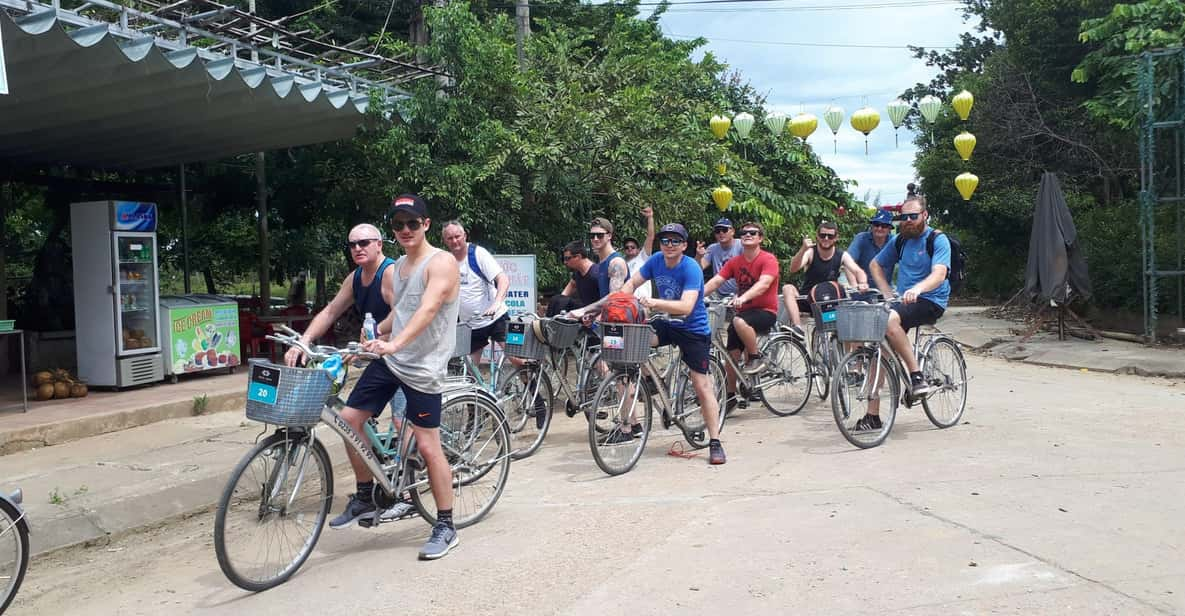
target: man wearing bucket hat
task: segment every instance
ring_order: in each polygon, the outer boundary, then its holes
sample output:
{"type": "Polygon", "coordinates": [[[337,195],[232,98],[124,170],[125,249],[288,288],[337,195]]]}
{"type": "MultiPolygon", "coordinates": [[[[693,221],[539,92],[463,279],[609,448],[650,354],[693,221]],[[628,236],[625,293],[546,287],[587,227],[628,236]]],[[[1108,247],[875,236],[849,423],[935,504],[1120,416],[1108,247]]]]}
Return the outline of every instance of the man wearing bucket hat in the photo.
{"type": "MultiPolygon", "coordinates": [[[[893,238],[892,231],[892,215],[888,210],[878,209],[874,216],[869,221],[869,229],[856,235],[853,239],[847,251],[862,271],[871,276],[869,269],[870,263],[893,238]]],[[[886,273],[887,278],[892,279],[893,272],[891,268],[886,273]]]]}

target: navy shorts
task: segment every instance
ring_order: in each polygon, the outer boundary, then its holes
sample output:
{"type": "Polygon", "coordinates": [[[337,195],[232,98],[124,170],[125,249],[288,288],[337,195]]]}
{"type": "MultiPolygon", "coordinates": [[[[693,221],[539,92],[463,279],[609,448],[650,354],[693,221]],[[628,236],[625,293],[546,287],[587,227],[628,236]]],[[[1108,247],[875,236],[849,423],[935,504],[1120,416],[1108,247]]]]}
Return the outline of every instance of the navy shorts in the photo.
{"type": "Polygon", "coordinates": [[[509,314],[506,313],[485,327],[473,330],[471,334],[471,343],[470,354],[474,353],[484,348],[491,341],[504,344],[506,341],[506,337],[509,318],[509,314]]]}
{"type": "Polygon", "coordinates": [[[923,298],[918,298],[916,302],[910,304],[896,303],[892,304],[892,309],[899,315],[902,327],[907,334],[914,327],[933,324],[941,317],[945,310],[936,304],[923,298]]]}
{"type": "Polygon", "coordinates": [[[703,374],[708,374],[710,357],[711,343],[708,335],[689,332],[685,330],[672,327],[668,321],[657,320],[652,325],[658,339],[658,346],[676,345],[681,352],[682,360],[690,370],[703,374]]]}
{"type": "MultiPolygon", "coordinates": [[[[767,334],[775,323],[777,318],[776,314],[763,309],[752,309],[739,312],[736,316],[742,319],[755,330],[758,336],[767,334]]],[[[728,334],[726,348],[728,350],[742,350],[744,346],[736,332],[732,323],[729,323],[727,330],[728,334]]]]}
{"type": "Polygon", "coordinates": [[[436,428],[440,426],[442,395],[420,392],[400,381],[387,367],[383,359],[371,362],[362,373],[347,401],[347,406],[371,413],[375,417],[379,416],[398,391],[402,390],[406,398],[406,416],[414,425],[425,428],[436,428]]]}

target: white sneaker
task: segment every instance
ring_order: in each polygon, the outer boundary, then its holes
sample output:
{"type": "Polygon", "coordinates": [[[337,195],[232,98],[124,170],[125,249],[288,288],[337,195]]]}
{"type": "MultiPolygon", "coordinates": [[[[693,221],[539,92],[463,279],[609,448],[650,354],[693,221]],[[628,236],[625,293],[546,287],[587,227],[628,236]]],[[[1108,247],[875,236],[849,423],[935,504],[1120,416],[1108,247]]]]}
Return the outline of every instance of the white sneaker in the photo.
{"type": "Polygon", "coordinates": [[[401,501],[378,515],[380,522],[387,522],[395,520],[414,512],[414,506],[410,503],[401,501]]]}

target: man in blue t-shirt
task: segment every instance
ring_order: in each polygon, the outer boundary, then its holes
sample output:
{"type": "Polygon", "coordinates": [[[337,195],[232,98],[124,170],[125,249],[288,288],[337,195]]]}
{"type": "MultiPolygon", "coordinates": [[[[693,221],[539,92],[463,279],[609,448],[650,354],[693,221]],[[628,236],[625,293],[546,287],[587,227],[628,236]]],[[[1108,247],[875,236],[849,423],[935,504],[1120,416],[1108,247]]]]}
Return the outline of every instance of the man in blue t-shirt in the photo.
{"type": "MultiPolygon", "coordinates": [[[[930,388],[925,382],[907,335],[910,329],[922,325],[935,323],[945,311],[950,293],[950,286],[947,277],[950,266],[951,248],[946,236],[928,227],[928,214],[925,197],[914,194],[906,199],[898,216],[893,219],[899,221],[898,232],[899,240],[887,243],[870,265],[872,278],[879,289],[888,297],[894,295],[885,272],[890,272],[894,266],[898,267],[897,290],[899,301],[894,302],[885,338],[904,362],[909,373],[911,394],[916,397],[929,393],[930,388]],[[935,233],[939,233],[934,239],[932,257],[927,250],[927,237],[935,233]],[[897,250],[897,241],[903,241],[900,257],[897,250]]],[[[869,413],[857,423],[857,429],[879,429],[879,419],[874,411],[876,407],[870,403],[869,413]]]]}
{"type": "MultiPolygon", "coordinates": [[[[876,213],[869,221],[869,230],[856,234],[846,252],[851,256],[861,270],[870,275],[870,262],[879,254],[886,244],[891,243],[895,237],[892,233],[892,215],[888,210],[878,209],[876,213]]],[[[893,269],[889,268],[885,273],[888,280],[892,279],[893,269]]]]}

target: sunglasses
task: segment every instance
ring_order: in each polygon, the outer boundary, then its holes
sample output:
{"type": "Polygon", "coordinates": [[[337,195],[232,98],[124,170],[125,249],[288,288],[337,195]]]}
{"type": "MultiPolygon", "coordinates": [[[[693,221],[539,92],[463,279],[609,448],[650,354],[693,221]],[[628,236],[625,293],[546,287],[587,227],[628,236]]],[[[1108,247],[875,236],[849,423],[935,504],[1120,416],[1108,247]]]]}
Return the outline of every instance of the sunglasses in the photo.
{"type": "Polygon", "coordinates": [[[401,220],[396,219],[391,221],[391,227],[394,231],[399,232],[403,231],[405,228],[411,231],[418,231],[423,225],[423,219],[401,220]]]}
{"type": "Polygon", "coordinates": [[[588,239],[600,239],[604,238],[607,234],[607,232],[588,232],[588,239]]]}
{"type": "Polygon", "coordinates": [[[372,242],[381,242],[381,239],[371,238],[349,241],[345,242],[346,247],[350,250],[367,248],[372,242]]]}
{"type": "Polygon", "coordinates": [[[760,232],[755,229],[745,229],[740,232],[739,235],[741,237],[755,236],[759,236],[760,232]]]}
{"type": "Polygon", "coordinates": [[[896,215],[893,218],[894,221],[915,221],[919,219],[921,215],[921,212],[915,212],[913,213],[904,213],[896,215]]]}
{"type": "Polygon", "coordinates": [[[731,229],[731,227],[716,227],[713,231],[718,234],[721,233],[725,233],[731,229]]]}
{"type": "Polygon", "coordinates": [[[562,262],[566,262],[576,257],[574,256],[576,255],[562,255],[561,258],[562,262]]]}
{"type": "Polygon", "coordinates": [[[892,229],[892,225],[891,224],[881,223],[874,223],[873,222],[872,227],[877,228],[892,229]]]}
{"type": "Polygon", "coordinates": [[[833,233],[829,234],[825,233],[818,233],[818,238],[821,239],[835,239],[837,238],[837,234],[833,233]]]}
{"type": "Polygon", "coordinates": [[[660,245],[665,246],[676,246],[681,245],[685,242],[682,238],[665,237],[659,239],[660,245]]]}

